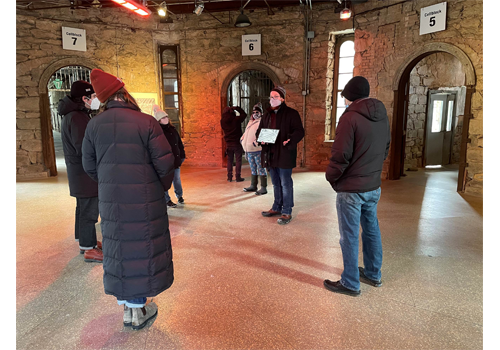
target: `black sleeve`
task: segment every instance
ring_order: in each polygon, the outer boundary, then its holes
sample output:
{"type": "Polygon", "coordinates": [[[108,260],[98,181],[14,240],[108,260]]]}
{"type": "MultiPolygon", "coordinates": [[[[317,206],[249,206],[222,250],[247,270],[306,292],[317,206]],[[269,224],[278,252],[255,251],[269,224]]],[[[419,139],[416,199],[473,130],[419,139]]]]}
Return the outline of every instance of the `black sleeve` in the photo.
{"type": "Polygon", "coordinates": [[[85,131],[84,139],[83,139],[81,151],[82,151],[82,164],[84,171],[88,174],[90,178],[97,182],[98,182],[97,171],[97,162],[95,146],[93,140],[92,133],[91,129],[87,127],[85,131]]]}
{"type": "Polygon", "coordinates": [[[239,123],[241,123],[246,119],[247,115],[247,113],[240,107],[233,107],[233,110],[237,110],[240,114],[240,116],[235,118],[237,119],[239,123]]]}
{"type": "Polygon", "coordinates": [[[149,137],[147,145],[153,165],[161,181],[165,191],[169,189],[173,180],[173,176],[175,168],[174,161],[175,163],[175,157],[171,149],[171,147],[164,134],[162,129],[159,124],[155,119],[151,118],[149,128],[149,137]]]}
{"type": "Polygon", "coordinates": [[[337,127],[334,140],[331,151],[331,159],[326,171],[326,178],[332,186],[341,176],[350,163],[354,149],[354,129],[349,119],[344,116],[340,120],[337,127]]]}
{"type": "Polygon", "coordinates": [[[289,143],[286,145],[289,147],[296,147],[299,142],[301,141],[305,134],[301,119],[299,113],[295,110],[293,110],[292,113],[291,118],[292,116],[291,125],[291,129],[289,133],[286,138],[286,139],[290,139],[289,143]]]}
{"type": "Polygon", "coordinates": [[[75,112],[72,116],[70,127],[70,134],[71,142],[77,152],[77,155],[82,156],[82,145],[84,138],[86,129],[90,119],[84,112],[75,112]]]}

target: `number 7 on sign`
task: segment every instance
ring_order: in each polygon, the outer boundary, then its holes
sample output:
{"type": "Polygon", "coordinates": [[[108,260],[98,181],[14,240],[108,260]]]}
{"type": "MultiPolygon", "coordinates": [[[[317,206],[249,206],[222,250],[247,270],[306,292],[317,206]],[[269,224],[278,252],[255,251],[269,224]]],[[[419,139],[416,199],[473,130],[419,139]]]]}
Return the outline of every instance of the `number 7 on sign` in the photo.
{"type": "Polygon", "coordinates": [[[76,45],[77,37],[73,37],[71,38],[75,41],[73,41],[73,45],[76,45]]]}

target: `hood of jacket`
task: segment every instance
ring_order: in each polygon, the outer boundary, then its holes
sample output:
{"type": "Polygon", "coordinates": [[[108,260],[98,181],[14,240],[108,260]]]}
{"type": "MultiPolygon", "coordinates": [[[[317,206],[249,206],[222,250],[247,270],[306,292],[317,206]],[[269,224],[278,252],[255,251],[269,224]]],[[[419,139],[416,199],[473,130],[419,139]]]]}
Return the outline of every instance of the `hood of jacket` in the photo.
{"type": "Polygon", "coordinates": [[[385,107],[383,103],[377,99],[371,98],[364,98],[355,101],[346,109],[345,113],[350,112],[354,112],[359,114],[370,120],[375,122],[387,119],[387,112],[385,107]]]}
{"type": "Polygon", "coordinates": [[[58,114],[62,115],[63,116],[71,112],[76,111],[81,111],[86,109],[84,104],[83,101],[79,102],[74,102],[67,94],[63,99],[59,100],[58,109],[58,114]]]}

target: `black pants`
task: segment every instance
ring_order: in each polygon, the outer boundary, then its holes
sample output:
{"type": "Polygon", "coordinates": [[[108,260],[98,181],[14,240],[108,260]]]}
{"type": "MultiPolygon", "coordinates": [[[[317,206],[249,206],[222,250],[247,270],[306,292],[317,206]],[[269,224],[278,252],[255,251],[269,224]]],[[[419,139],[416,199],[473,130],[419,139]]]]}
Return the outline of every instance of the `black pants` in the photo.
{"type": "Polygon", "coordinates": [[[97,245],[97,241],[95,225],[97,223],[99,214],[98,203],[98,197],[91,197],[87,198],[76,198],[77,204],[75,214],[75,239],[79,241],[79,245],[81,249],[92,248],[97,245]]]}
{"type": "Polygon", "coordinates": [[[243,149],[241,145],[237,146],[229,146],[226,148],[227,160],[227,171],[228,179],[232,179],[233,169],[233,163],[234,157],[236,157],[236,161],[235,172],[236,178],[240,178],[241,176],[242,159],[243,149]]]}

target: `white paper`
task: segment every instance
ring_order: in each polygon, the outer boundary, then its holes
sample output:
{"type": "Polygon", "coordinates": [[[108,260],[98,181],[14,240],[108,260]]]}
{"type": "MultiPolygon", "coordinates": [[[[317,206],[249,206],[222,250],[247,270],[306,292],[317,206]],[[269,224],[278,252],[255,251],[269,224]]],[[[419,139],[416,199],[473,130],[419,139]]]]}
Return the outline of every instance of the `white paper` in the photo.
{"type": "Polygon", "coordinates": [[[279,132],[279,129],[266,129],[262,128],[260,133],[259,135],[258,142],[271,143],[275,143],[279,132]]]}

